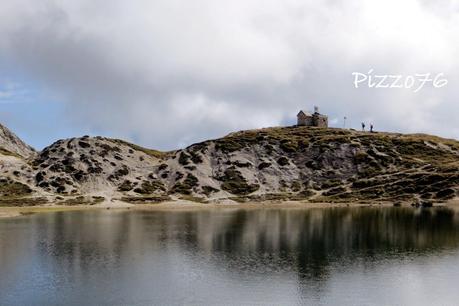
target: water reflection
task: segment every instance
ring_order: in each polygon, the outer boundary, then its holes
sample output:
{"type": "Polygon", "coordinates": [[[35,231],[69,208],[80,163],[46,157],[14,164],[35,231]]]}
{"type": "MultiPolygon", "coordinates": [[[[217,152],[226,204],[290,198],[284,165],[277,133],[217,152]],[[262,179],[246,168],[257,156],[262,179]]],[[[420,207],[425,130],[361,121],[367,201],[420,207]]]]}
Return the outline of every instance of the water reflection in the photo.
{"type": "Polygon", "coordinates": [[[330,284],[340,271],[348,272],[363,266],[377,266],[415,257],[430,256],[456,250],[459,243],[459,221],[457,212],[446,208],[429,209],[393,208],[330,208],[326,209],[259,209],[253,210],[223,209],[200,211],[168,212],[113,211],[50,213],[0,221],[0,301],[7,301],[7,305],[61,303],[65,300],[67,304],[129,304],[133,305],[166,304],[213,304],[226,296],[241,301],[267,304],[270,297],[283,304],[300,304],[328,294],[330,284]]]}

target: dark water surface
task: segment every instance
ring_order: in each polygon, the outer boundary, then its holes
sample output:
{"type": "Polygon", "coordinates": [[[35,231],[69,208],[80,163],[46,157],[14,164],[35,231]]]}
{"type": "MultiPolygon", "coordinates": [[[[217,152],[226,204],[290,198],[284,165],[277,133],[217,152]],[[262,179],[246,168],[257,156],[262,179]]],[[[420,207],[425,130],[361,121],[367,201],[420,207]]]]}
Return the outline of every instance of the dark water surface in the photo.
{"type": "Polygon", "coordinates": [[[312,305],[459,305],[459,214],[447,208],[426,209],[396,208],[328,208],[324,209],[258,209],[252,210],[226,209],[180,212],[114,211],[94,211],[46,213],[0,220],[0,305],[312,305]]]}

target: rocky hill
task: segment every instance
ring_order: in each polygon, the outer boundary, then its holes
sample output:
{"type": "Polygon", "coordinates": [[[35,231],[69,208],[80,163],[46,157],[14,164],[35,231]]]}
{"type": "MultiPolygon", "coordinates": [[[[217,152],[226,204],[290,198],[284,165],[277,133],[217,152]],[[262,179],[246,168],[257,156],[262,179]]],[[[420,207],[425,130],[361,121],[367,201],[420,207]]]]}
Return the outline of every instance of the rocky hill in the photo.
{"type": "Polygon", "coordinates": [[[95,203],[107,200],[120,200],[131,203],[144,203],[183,198],[200,202],[229,200],[238,201],[287,200],[305,200],[313,202],[398,201],[428,200],[433,201],[445,201],[456,197],[459,186],[459,142],[438,137],[418,134],[410,135],[387,133],[369,133],[350,130],[303,127],[280,127],[237,132],[222,138],[198,143],[177,151],[161,152],[140,147],[121,140],[88,136],[57,141],[37,154],[16,137],[0,154],[0,205],[32,205],[47,202],[56,202],[68,204],[95,203]]]}
{"type": "Polygon", "coordinates": [[[4,126],[0,124],[0,152],[6,155],[16,155],[27,158],[35,154],[35,150],[24,142],[8,129],[4,126]]]}

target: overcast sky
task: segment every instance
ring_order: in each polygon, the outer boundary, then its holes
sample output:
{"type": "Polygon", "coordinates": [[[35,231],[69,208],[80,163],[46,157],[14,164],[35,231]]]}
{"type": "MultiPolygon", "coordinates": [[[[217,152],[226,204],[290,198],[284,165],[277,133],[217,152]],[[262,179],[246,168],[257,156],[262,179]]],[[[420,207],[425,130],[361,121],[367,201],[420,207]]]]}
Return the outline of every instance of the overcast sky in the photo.
{"type": "Polygon", "coordinates": [[[376,130],[408,132],[426,132],[459,139],[459,103],[458,99],[459,63],[459,0],[394,0],[376,1],[354,0],[239,0],[227,1],[205,0],[186,1],[170,0],[117,0],[105,1],[83,0],[2,0],[0,6],[0,122],[7,125],[29,143],[39,149],[60,138],[91,134],[128,139],[144,146],[166,150],[185,146],[194,142],[222,136],[231,131],[262,127],[294,124],[298,109],[312,110],[318,104],[322,113],[328,114],[332,126],[342,127],[344,115],[348,118],[346,126],[358,128],[362,121],[374,123],[376,130]],[[354,88],[352,72],[367,73],[371,68],[375,73],[408,76],[418,73],[444,74],[449,83],[440,89],[428,84],[416,93],[410,88],[354,88]]]}

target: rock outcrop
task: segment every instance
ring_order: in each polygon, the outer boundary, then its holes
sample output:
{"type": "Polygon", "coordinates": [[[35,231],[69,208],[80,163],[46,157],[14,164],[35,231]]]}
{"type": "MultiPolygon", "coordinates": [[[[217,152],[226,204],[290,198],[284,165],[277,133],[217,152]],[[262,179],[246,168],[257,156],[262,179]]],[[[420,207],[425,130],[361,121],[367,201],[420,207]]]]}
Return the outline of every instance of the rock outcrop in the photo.
{"type": "Polygon", "coordinates": [[[16,155],[21,157],[26,158],[30,157],[35,154],[35,150],[31,147],[25,143],[18,137],[8,129],[4,126],[0,124],[0,153],[5,154],[16,155]]]}
{"type": "Polygon", "coordinates": [[[237,132],[219,139],[201,142],[180,150],[165,152],[146,149],[121,140],[88,136],[57,141],[37,154],[16,137],[17,148],[9,146],[6,150],[19,156],[0,155],[1,165],[11,164],[0,169],[1,176],[0,189],[4,199],[16,199],[12,203],[21,203],[21,199],[39,198],[73,204],[116,199],[132,203],[143,203],[182,198],[197,201],[216,201],[229,199],[237,201],[286,200],[305,200],[313,202],[398,201],[428,200],[433,201],[445,201],[456,197],[459,186],[459,142],[438,137],[418,134],[407,135],[390,133],[367,133],[350,130],[307,127],[281,127],[237,132]]]}

